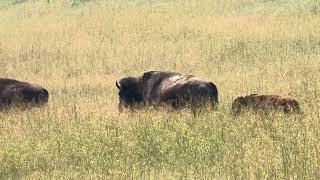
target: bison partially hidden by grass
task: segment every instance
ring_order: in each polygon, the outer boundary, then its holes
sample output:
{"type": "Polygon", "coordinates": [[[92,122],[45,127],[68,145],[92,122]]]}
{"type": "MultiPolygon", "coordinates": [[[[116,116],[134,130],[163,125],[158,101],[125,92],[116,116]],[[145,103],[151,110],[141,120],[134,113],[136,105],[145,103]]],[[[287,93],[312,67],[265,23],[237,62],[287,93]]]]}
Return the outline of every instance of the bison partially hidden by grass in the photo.
{"type": "Polygon", "coordinates": [[[13,106],[24,106],[22,107],[31,106],[42,105],[47,103],[48,101],[49,95],[47,90],[42,87],[38,85],[20,81],[12,79],[0,78],[0,110],[12,107],[13,106]]]}
{"type": "Polygon", "coordinates": [[[274,110],[286,113],[300,113],[301,111],[298,101],[294,99],[277,95],[265,95],[251,94],[251,95],[243,97],[243,96],[237,98],[233,101],[232,106],[232,110],[235,115],[239,115],[242,111],[247,110],[255,111],[256,112],[261,111],[265,113],[267,113],[274,110]]]}
{"type": "Polygon", "coordinates": [[[156,105],[165,104],[170,106],[175,109],[190,106],[194,110],[203,105],[203,102],[209,102],[214,108],[218,103],[218,91],[216,85],[209,81],[202,80],[192,75],[185,75],[178,73],[174,72],[152,71],[143,73],[140,77],[129,77],[123,78],[116,82],[116,86],[118,87],[119,91],[119,111],[122,111],[123,107],[132,108],[136,106],[143,105],[156,105]]]}

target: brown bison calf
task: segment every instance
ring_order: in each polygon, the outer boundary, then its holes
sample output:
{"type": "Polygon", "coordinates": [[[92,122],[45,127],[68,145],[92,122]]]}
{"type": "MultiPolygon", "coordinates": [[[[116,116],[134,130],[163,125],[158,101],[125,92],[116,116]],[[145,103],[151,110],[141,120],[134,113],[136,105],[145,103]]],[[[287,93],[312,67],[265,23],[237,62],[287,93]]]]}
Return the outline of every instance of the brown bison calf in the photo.
{"type": "Polygon", "coordinates": [[[272,110],[281,111],[285,113],[299,113],[301,112],[298,101],[294,99],[280,96],[276,95],[263,95],[251,94],[251,95],[243,97],[239,97],[234,100],[232,104],[232,110],[235,115],[239,114],[242,111],[246,109],[246,110],[259,111],[267,112],[272,110]]]}
{"type": "Polygon", "coordinates": [[[11,79],[1,78],[0,79],[0,110],[6,108],[10,107],[14,105],[42,105],[47,103],[48,101],[49,95],[47,90],[40,86],[35,84],[32,84],[11,79]]]}

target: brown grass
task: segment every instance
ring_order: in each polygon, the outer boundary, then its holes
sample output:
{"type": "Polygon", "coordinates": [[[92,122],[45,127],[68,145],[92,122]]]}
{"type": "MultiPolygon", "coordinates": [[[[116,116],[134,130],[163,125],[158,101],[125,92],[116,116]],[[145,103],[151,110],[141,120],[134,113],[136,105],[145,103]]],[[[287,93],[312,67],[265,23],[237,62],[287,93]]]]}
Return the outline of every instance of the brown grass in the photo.
{"type": "Polygon", "coordinates": [[[0,114],[0,141],[3,145],[0,149],[0,177],[48,178],[49,177],[63,178],[74,177],[96,178],[108,176],[122,178],[136,177],[145,178],[169,177],[210,178],[294,178],[314,178],[319,176],[319,108],[320,36],[318,32],[320,28],[320,17],[312,14],[309,7],[284,10],[281,4],[263,3],[256,1],[197,1],[185,2],[173,1],[133,6],[90,3],[73,9],[62,3],[58,4],[27,3],[3,10],[0,20],[0,76],[35,82],[46,87],[50,93],[50,101],[48,107],[25,112],[14,110],[0,114]],[[219,87],[221,107],[219,112],[206,112],[195,120],[188,112],[176,113],[163,110],[159,111],[147,110],[134,114],[126,113],[119,115],[117,109],[117,90],[114,84],[115,80],[128,75],[139,75],[146,70],[169,70],[193,74],[213,81],[219,87]],[[288,95],[298,99],[306,116],[302,117],[286,117],[280,114],[269,117],[260,117],[248,114],[236,121],[229,113],[232,100],[238,96],[252,93],[288,95]]]}

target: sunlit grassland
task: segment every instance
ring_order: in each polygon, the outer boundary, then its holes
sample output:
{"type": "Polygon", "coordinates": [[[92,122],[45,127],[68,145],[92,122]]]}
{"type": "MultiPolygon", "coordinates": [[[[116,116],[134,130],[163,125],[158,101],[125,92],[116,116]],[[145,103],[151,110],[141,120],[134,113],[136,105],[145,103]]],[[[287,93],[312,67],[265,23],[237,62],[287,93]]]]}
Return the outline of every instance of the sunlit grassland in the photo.
{"type": "Polygon", "coordinates": [[[267,178],[310,179],[320,177],[319,137],[320,99],[320,32],[319,2],[315,1],[234,1],[204,0],[200,1],[164,1],[134,4],[95,2],[73,7],[61,1],[52,3],[24,3],[2,10],[0,18],[0,76],[33,82],[44,86],[50,91],[50,100],[48,106],[27,111],[14,110],[0,113],[0,178],[106,178],[192,178],[244,179],[267,178]],[[188,110],[177,112],[169,110],[144,110],[133,113],[118,113],[117,106],[118,100],[115,80],[128,75],[137,76],[148,70],[167,70],[189,73],[214,82],[218,86],[220,105],[218,112],[207,111],[194,118],[188,110]],[[235,118],[230,113],[230,105],[235,97],[252,93],[285,95],[296,98],[300,103],[305,116],[286,116],[282,114],[273,114],[267,117],[250,114],[235,118]]]}

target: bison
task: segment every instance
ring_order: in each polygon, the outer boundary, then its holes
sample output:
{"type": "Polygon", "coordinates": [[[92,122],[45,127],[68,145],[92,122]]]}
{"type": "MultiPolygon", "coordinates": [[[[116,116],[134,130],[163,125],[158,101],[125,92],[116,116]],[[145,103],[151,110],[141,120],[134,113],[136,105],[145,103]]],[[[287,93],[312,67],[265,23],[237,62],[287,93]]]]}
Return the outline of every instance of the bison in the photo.
{"type": "Polygon", "coordinates": [[[232,106],[232,112],[236,115],[240,113],[244,110],[258,111],[262,111],[266,113],[272,110],[281,111],[285,113],[299,113],[301,112],[298,101],[294,99],[277,95],[265,95],[251,94],[251,95],[243,97],[243,96],[237,98],[233,101],[232,106]]]}
{"type": "Polygon", "coordinates": [[[42,105],[47,103],[49,95],[47,90],[42,87],[38,85],[20,81],[12,79],[0,78],[0,109],[2,109],[10,107],[16,105],[16,106],[23,105],[42,105]]]}
{"type": "Polygon", "coordinates": [[[177,109],[183,107],[191,107],[193,111],[206,103],[213,105],[210,107],[216,107],[218,103],[218,91],[216,85],[209,81],[202,80],[192,75],[186,75],[175,72],[163,71],[149,71],[144,73],[139,77],[125,77],[116,82],[116,86],[119,90],[119,111],[122,112],[123,108],[131,109],[138,106],[142,106],[151,105],[155,106],[163,104],[168,105],[174,109],[177,109]]]}

